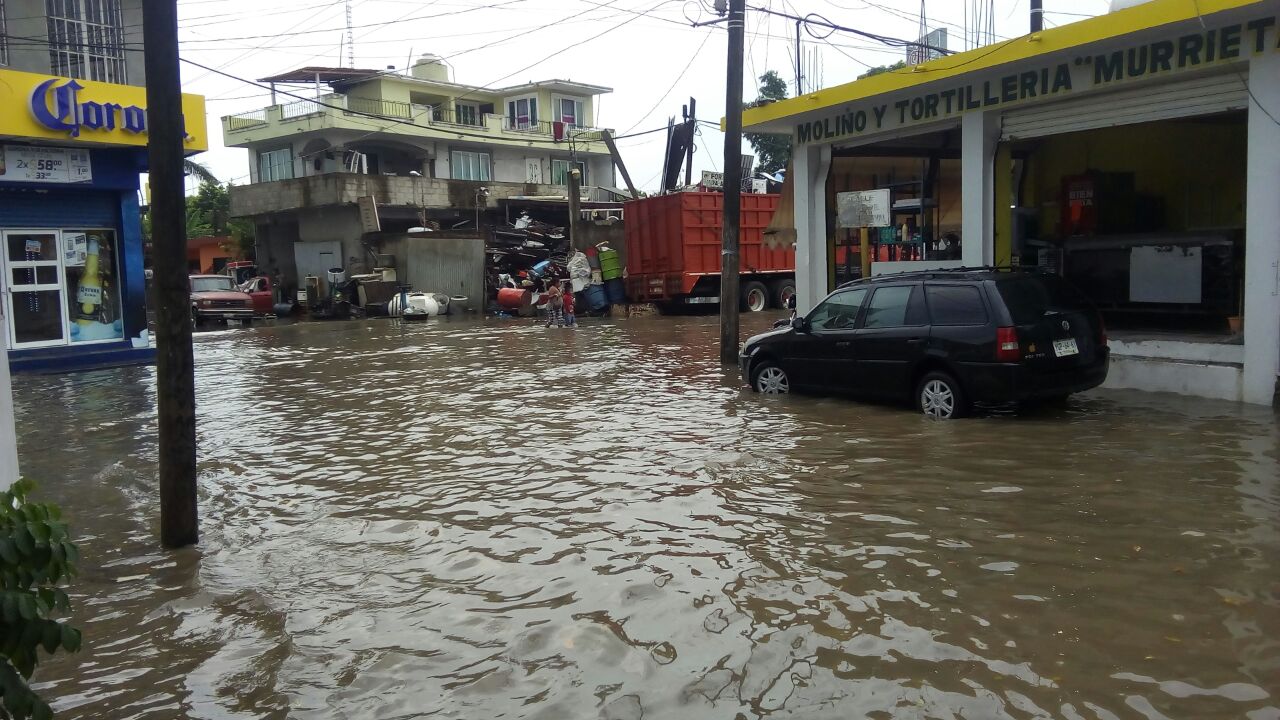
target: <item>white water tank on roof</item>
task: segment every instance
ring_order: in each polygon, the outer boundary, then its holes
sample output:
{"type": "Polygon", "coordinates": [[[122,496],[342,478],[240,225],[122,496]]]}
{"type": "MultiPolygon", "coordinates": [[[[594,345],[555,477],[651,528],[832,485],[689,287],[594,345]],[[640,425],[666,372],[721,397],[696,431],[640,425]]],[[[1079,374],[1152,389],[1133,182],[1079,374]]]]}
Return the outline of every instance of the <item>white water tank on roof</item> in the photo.
{"type": "Polygon", "coordinates": [[[425,80],[444,82],[449,82],[448,69],[442,58],[433,54],[423,54],[414,64],[411,69],[411,75],[415,78],[425,80]]]}
{"type": "Polygon", "coordinates": [[[1110,12],[1113,12],[1125,9],[1149,2],[1151,0],[1111,0],[1110,12]]]}

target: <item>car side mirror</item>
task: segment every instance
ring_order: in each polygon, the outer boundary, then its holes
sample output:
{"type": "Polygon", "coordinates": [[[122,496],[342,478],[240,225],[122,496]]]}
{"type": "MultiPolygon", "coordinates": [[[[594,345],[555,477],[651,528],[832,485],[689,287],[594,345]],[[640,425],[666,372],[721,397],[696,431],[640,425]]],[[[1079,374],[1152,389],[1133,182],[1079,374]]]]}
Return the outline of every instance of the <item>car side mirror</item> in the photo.
{"type": "Polygon", "coordinates": [[[809,330],[809,324],[806,318],[802,317],[795,317],[791,323],[792,327],[796,332],[803,333],[807,333],[809,330]]]}

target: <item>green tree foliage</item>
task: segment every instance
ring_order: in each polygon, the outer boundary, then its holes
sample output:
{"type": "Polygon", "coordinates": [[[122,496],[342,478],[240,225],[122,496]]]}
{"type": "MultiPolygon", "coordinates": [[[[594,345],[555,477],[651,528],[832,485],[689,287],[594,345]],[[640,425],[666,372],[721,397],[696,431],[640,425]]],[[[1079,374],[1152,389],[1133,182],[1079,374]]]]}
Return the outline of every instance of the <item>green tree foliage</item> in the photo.
{"type": "Polygon", "coordinates": [[[61,650],[77,652],[81,644],[81,631],[49,617],[56,612],[67,613],[70,609],[69,597],[59,586],[74,574],[80,551],[70,540],[68,529],[57,506],[27,501],[34,484],[27,480],[20,480],[0,496],[0,718],[16,720],[43,720],[52,718],[51,708],[30,689],[28,681],[39,661],[38,648],[51,655],[61,650]]]}
{"type": "MultiPolygon", "coordinates": [[[[786,135],[759,133],[743,133],[757,155],[756,171],[772,174],[785,168],[791,157],[791,138],[786,135]]],[[[758,107],[787,98],[787,84],[776,71],[770,70],[760,76],[760,85],[757,99],[747,104],[747,107],[758,107]]]]}
{"type": "Polygon", "coordinates": [[[189,238],[212,235],[230,235],[237,241],[244,257],[249,257],[253,255],[255,235],[252,223],[241,219],[231,219],[230,214],[230,183],[224,185],[216,182],[203,182],[195,195],[187,199],[187,234],[189,238]]]}
{"type": "Polygon", "coordinates": [[[884,65],[870,68],[868,71],[858,76],[858,79],[861,79],[881,74],[902,70],[907,67],[905,61],[899,61],[890,65],[884,65]]]}

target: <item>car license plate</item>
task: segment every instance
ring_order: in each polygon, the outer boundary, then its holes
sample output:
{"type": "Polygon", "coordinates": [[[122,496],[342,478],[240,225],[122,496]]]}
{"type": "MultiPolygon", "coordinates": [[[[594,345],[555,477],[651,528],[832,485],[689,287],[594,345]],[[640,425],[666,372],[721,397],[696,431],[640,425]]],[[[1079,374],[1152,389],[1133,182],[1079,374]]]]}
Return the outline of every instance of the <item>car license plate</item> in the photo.
{"type": "Polygon", "coordinates": [[[1064,357],[1076,355],[1080,352],[1075,339],[1066,339],[1053,342],[1054,353],[1056,357],[1064,357]]]}
{"type": "Polygon", "coordinates": [[[226,321],[228,327],[239,327],[243,325],[243,320],[238,318],[228,318],[226,321]]]}

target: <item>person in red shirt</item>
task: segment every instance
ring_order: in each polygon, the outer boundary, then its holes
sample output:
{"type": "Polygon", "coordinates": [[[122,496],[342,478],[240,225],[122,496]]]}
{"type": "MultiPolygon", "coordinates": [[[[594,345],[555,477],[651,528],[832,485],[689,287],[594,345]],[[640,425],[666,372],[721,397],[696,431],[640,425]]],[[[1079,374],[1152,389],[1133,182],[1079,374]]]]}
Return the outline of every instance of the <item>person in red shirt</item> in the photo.
{"type": "Polygon", "coordinates": [[[564,326],[569,327],[576,326],[576,320],[574,312],[575,304],[575,296],[570,286],[564,290],[562,297],[564,318],[564,326]]]}

